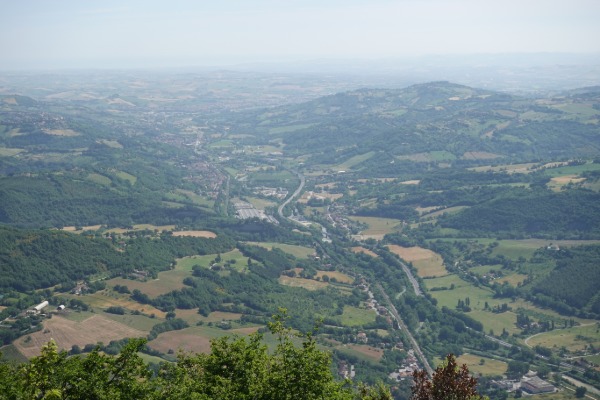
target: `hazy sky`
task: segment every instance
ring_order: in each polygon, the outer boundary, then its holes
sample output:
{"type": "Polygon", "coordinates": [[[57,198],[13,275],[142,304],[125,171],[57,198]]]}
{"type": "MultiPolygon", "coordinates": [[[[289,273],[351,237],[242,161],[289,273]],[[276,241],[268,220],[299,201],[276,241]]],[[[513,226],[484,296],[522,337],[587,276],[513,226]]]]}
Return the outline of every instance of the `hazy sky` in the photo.
{"type": "Polygon", "coordinates": [[[161,1],[87,0],[0,0],[0,69],[39,68],[120,67],[154,67],[229,64],[233,63],[316,59],[361,58],[377,59],[434,54],[458,54],[532,52],[600,52],[600,0],[284,0],[167,0],[161,1]]]}

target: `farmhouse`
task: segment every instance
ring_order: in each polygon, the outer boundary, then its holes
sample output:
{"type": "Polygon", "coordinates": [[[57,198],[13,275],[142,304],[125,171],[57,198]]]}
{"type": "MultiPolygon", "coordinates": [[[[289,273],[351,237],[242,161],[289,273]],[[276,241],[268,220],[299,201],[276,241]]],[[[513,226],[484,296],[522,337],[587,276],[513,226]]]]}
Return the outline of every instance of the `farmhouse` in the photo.
{"type": "Polygon", "coordinates": [[[36,315],[40,314],[45,307],[49,305],[49,302],[47,301],[43,301],[43,302],[37,305],[31,309],[29,310],[27,310],[27,314],[32,315],[36,315]]]}

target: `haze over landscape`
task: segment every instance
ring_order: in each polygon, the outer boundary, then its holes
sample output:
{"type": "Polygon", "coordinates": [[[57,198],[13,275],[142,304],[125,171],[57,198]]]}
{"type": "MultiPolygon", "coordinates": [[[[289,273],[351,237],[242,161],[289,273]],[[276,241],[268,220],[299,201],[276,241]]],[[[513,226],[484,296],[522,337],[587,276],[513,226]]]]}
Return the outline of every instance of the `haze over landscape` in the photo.
{"type": "Polygon", "coordinates": [[[600,18],[600,4],[593,0],[478,1],[474,0],[326,1],[248,1],[236,0],[220,2],[163,1],[93,1],[89,2],[63,1],[53,2],[35,0],[26,2],[4,2],[1,7],[0,21],[2,28],[0,69],[146,68],[194,66],[218,66],[248,63],[281,62],[316,60],[392,59],[431,55],[533,53],[600,53],[600,28],[597,22],[600,18]]]}
{"type": "Polygon", "coordinates": [[[31,1],[0,3],[0,398],[21,399],[249,399],[448,400],[449,393],[457,393],[455,400],[503,400],[526,396],[534,400],[600,399],[600,23],[600,2],[593,0],[476,1],[472,0],[182,1],[31,1]]]}

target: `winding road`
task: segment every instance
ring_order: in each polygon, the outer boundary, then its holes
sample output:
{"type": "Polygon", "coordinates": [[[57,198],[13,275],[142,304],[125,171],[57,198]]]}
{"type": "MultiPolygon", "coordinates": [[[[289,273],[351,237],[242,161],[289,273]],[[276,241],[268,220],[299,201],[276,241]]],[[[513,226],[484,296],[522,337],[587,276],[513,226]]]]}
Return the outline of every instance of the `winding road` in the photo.
{"type": "Polygon", "coordinates": [[[287,219],[293,222],[297,222],[292,219],[283,215],[283,209],[296,197],[301,193],[304,187],[305,183],[305,178],[301,173],[297,172],[297,175],[300,180],[300,184],[299,186],[294,193],[283,202],[278,208],[278,213],[281,219],[287,219]]]}

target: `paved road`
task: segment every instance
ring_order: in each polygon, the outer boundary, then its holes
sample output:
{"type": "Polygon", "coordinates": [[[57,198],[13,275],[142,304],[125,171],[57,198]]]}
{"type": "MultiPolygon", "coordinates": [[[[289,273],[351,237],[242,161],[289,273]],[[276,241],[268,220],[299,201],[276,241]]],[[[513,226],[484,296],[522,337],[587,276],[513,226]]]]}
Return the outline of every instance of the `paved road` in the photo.
{"type": "Polygon", "coordinates": [[[305,183],[305,178],[302,174],[298,172],[297,175],[300,180],[300,184],[299,186],[294,193],[283,202],[278,208],[278,213],[281,219],[286,219],[290,220],[294,222],[296,222],[288,217],[283,216],[283,208],[289,204],[292,200],[300,194],[304,187],[305,183]]]}
{"type": "Polygon", "coordinates": [[[404,271],[408,277],[413,287],[414,291],[417,296],[422,296],[423,294],[421,290],[418,282],[412,274],[412,273],[409,267],[402,262],[400,260],[400,264],[404,271]]]}
{"type": "Polygon", "coordinates": [[[398,323],[401,328],[407,336],[418,358],[419,358],[428,374],[431,376],[433,374],[433,370],[429,364],[427,360],[415,339],[404,323],[392,302],[387,294],[379,283],[375,284],[379,290],[387,303],[390,311],[398,323]]]}

